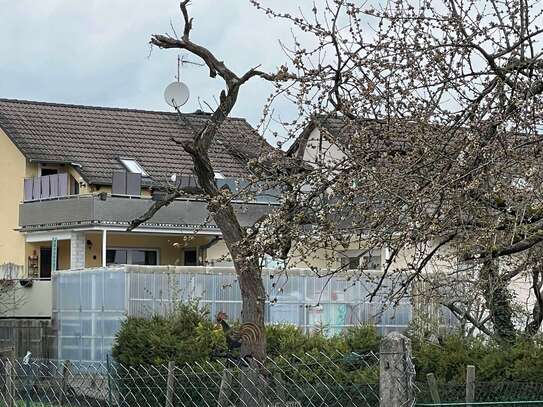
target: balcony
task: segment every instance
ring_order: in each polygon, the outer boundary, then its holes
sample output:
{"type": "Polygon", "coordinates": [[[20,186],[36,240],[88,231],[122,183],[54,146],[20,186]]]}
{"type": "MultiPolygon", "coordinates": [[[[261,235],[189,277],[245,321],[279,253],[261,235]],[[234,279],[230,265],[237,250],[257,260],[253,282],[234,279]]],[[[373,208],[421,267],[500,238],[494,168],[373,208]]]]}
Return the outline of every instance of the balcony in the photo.
{"type": "MultiPolygon", "coordinates": [[[[154,203],[153,199],[146,197],[120,196],[102,193],[95,195],[76,195],[30,201],[21,203],[19,210],[19,224],[22,231],[30,232],[40,230],[67,229],[100,226],[123,229],[127,226],[130,221],[145,213],[154,203]]],[[[206,201],[189,198],[176,200],[156,213],[149,221],[142,225],[139,229],[189,231],[197,229],[201,231],[217,231],[217,227],[208,216],[206,201]]],[[[252,225],[256,220],[270,211],[273,206],[268,203],[234,203],[234,208],[243,227],[252,225]]]]}

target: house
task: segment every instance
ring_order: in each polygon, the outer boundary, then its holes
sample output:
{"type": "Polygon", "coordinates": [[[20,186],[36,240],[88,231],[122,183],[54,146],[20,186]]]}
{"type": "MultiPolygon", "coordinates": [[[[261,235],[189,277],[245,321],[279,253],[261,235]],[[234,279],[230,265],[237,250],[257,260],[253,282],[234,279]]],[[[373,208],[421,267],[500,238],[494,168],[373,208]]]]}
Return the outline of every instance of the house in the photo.
{"type": "MultiPolygon", "coordinates": [[[[363,264],[380,264],[374,269],[381,269],[390,262],[390,275],[394,275],[394,269],[401,270],[394,278],[399,281],[413,270],[413,265],[420,265],[425,282],[413,284],[414,290],[419,293],[420,301],[414,296],[412,301],[416,308],[419,304],[437,299],[445,304],[453,304],[457,316],[467,322],[466,313],[484,310],[486,298],[481,294],[483,284],[478,284],[478,272],[480,265],[472,261],[463,261],[454,246],[459,244],[454,241],[438,238],[430,239],[416,248],[406,245],[396,252],[392,261],[390,257],[391,250],[384,247],[365,250],[362,236],[337,255],[337,260],[348,269],[360,269],[363,264]]],[[[360,119],[354,120],[338,115],[314,116],[288,150],[288,154],[301,160],[306,163],[330,168],[333,172],[336,165],[344,160],[360,159],[370,161],[377,157],[408,154],[413,147],[413,143],[408,141],[419,131],[421,135],[430,130],[436,134],[442,134],[443,127],[436,124],[418,123],[401,120],[380,121],[375,119],[360,119]]],[[[510,280],[508,288],[517,319],[513,322],[521,329],[538,313],[537,298],[540,294],[531,272],[522,272],[524,253],[500,259],[498,268],[506,277],[509,273],[515,277],[510,280]]],[[[512,183],[506,172],[503,178],[524,193],[531,192],[522,178],[513,177],[512,183]]],[[[394,224],[389,230],[401,232],[398,225],[394,224]]],[[[375,179],[387,186],[376,174],[371,176],[375,179]]],[[[487,314],[480,314],[482,319],[488,321],[487,314]]],[[[395,175],[400,184],[403,180],[402,176],[395,175]]],[[[495,211],[496,218],[500,218],[500,212],[495,211]]],[[[383,189],[387,194],[397,193],[383,189]]],[[[466,213],[472,210],[468,204],[466,213]]],[[[353,186],[358,187],[354,181],[353,186]]],[[[388,209],[385,213],[392,212],[388,209]]]]}
{"type": "MultiPolygon", "coordinates": [[[[349,152],[344,150],[351,142],[366,143],[371,146],[371,151],[377,154],[383,151],[387,152],[404,149],[405,141],[400,137],[395,137],[391,140],[384,140],[379,130],[379,124],[369,120],[363,125],[374,130],[368,132],[363,139],[358,132],[358,128],[353,122],[343,117],[334,115],[321,115],[313,117],[288,149],[287,154],[300,160],[308,165],[320,165],[324,166],[331,165],[344,159],[349,152]]],[[[313,263],[318,264],[322,267],[336,266],[348,270],[367,269],[380,273],[383,269],[386,260],[389,256],[388,248],[382,247],[368,249],[363,241],[355,239],[349,247],[334,249],[335,264],[331,264],[329,259],[326,263],[320,259],[330,258],[321,251],[317,251],[314,256],[313,263]]]]}
{"type": "MultiPolygon", "coordinates": [[[[102,360],[110,350],[116,332],[125,315],[140,315],[166,308],[177,295],[168,285],[175,280],[181,288],[202,299],[212,311],[225,310],[233,317],[240,314],[241,300],[235,274],[219,230],[209,217],[205,202],[198,195],[198,187],[192,175],[192,159],[178,143],[191,139],[209,118],[205,113],[184,114],[0,99],[0,185],[4,186],[5,196],[0,202],[0,264],[9,263],[20,265],[25,303],[7,316],[18,328],[24,322],[31,326],[40,318],[52,332],[47,342],[57,349],[50,354],[75,360],[102,360]],[[180,185],[186,194],[158,212],[147,222],[131,232],[126,231],[129,222],[146,212],[164,190],[180,185]]],[[[266,287],[271,297],[277,296],[278,302],[267,302],[266,322],[290,322],[309,330],[317,323],[330,324],[335,333],[353,324],[374,322],[385,332],[406,328],[411,314],[410,304],[401,304],[399,308],[380,315],[381,303],[366,303],[371,284],[342,277],[328,283],[302,268],[281,279],[268,269],[266,287]]],[[[247,175],[247,161],[272,149],[244,119],[228,118],[209,152],[218,185],[234,189],[247,175]]],[[[249,202],[238,202],[234,205],[242,224],[250,226],[275,205],[275,199],[267,194],[249,202]]],[[[363,259],[365,268],[380,271],[386,251],[371,253],[354,249],[346,258],[350,266],[363,259]]],[[[36,343],[43,337],[41,325],[36,331],[36,343]]],[[[0,323],[0,346],[3,337],[0,323]]],[[[35,354],[45,354],[37,348],[35,354]]]]}
{"type": "MultiPolygon", "coordinates": [[[[193,266],[203,264],[224,263],[227,252],[218,229],[209,218],[204,201],[190,193],[158,212],[151,220],[130,233],[125,232],[129,222],[144,213],[160,195],[160,191],[177,184],[197,192],[197,186],[192,173],[192,160],[178,143],[192,138],[208,119],[207,113],[184,114],[0,99],[0,182],[5,194],[0,203],[0,264],[11,263],[24,266],[25,276],[49,280],[52,270],[82,269],[116,264],[179,265],[193,266]]],[[[235,186],[235,181],[247,176],[246,161],[271,148],[244,119],[230,118],[221,127],[220,134],[211,149],[210,155],[219,185],[235,186]]],[[[269,201],[235,205],[242,223],[250,224],[269,209],[269,201]]]]}

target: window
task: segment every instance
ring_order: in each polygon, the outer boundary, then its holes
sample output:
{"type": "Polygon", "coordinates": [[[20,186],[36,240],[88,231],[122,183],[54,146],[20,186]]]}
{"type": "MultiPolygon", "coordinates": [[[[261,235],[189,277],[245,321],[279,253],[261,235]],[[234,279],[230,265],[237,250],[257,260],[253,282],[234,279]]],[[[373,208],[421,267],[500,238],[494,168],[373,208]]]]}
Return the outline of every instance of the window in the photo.
{"type": "Polygon", "coordinates": [[[140,249],[117,248],[113,249],[107,249],[106,254],[106,265],[123,264],[150,265],[158,265],[158,250],[140,249]]]}
{"type": "Polygon", "coordinates": [[[149,176],[137,161],[132,159],[125,159],[121,158],[120,161],[127,170],[132,173],[138,173],[142,175],[143,176],[149,176]]]}
{"type": "Polygon", "coordinates": [[[131,264],[142,265],[157,265],[157,252],[153,250],[133,250],[131,254],[132,254],[131,259],[131,264]]]}
{"type": "Polygon", "coordinates": [[[366,252],[362,251],[348,251],[344,252],[340,258],[340,262],[342,267],[350,270],[360,269],[365,270],[380,270],[382,267],[382,259],[380,250],[371,250],[366,252]]]}
{"type": "Polygon", "coordinates": [[[198,259],[197,250],[195,249],[186,249],[188,250],[184,250],[184,266],[197,266],[198,264],[198,259]]]}
{"type": "Polygon", "coordinates": [[[80,192],[80,187],[79,182],[73,177],[71,176],[69,177],[70,181],[70,194],[73,195],[78,195],[80,192]]]}
{"type": "Polygon", "coordinates": [[[43,168],[42,166],[41,171],[41,176],[46,176],[58,174],[58,169],[54,168],[43,168]]]}

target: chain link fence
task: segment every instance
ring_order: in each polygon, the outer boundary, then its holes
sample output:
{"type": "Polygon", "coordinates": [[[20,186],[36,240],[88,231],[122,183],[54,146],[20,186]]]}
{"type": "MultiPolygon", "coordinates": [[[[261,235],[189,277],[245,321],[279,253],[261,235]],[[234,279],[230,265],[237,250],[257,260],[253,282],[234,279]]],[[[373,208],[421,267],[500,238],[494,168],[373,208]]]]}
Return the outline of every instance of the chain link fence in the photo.
{"type": "Polygon", "coordinates": [[[440,400],[436,403],[431,394],[431,390],[427,383],[416,383],[416,397],[418,406],[440,406],[444,407],[452,405],[461,406],[495,405],[512,406],[535,405],[543,407],[543,383],[518,382],[505,381],[501,382],[474,382],[474,401],[466,402],[466,384],[456,383],[437,383],[436,390],[440,400]]]}
{"type": "Polygon", "coordinates": [[[8,407],[25,406],[135,406],[139,407],[216,406],[220,407],[247,406],[326,406],[349,407],[354,406],[373,407],[379,405],[378,383],[379,373],[379,357],[373,353],[360,355],[355,353],[330,355],[322,353],[314,353],[287,357],[269,358],[263,363],[227,359],[176,366],[172,362],[155,366],[125,366],[111,362],[73,363],[68,361],[40,360],[25,361],[9,359],[0,360],[0,405],[8,407]]]}

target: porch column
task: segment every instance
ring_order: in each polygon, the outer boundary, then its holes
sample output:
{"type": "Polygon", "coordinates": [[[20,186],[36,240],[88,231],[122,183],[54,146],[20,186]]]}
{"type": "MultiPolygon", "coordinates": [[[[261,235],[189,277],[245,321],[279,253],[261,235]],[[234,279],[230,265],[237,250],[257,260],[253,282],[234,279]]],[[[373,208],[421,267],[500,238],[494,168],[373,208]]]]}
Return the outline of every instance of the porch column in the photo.
{"type": "Polygon", "coordinates": [[[107,230],[104,229],[102,232],[102,267],[106,267],[107,253],[107,230]]]}
{"type": "Polygon", "coordinates": [[[85,259],[86,241],[84,232],[72,232],[70,238],[70,269],[81,269],[85,268],[85,259]]]}

